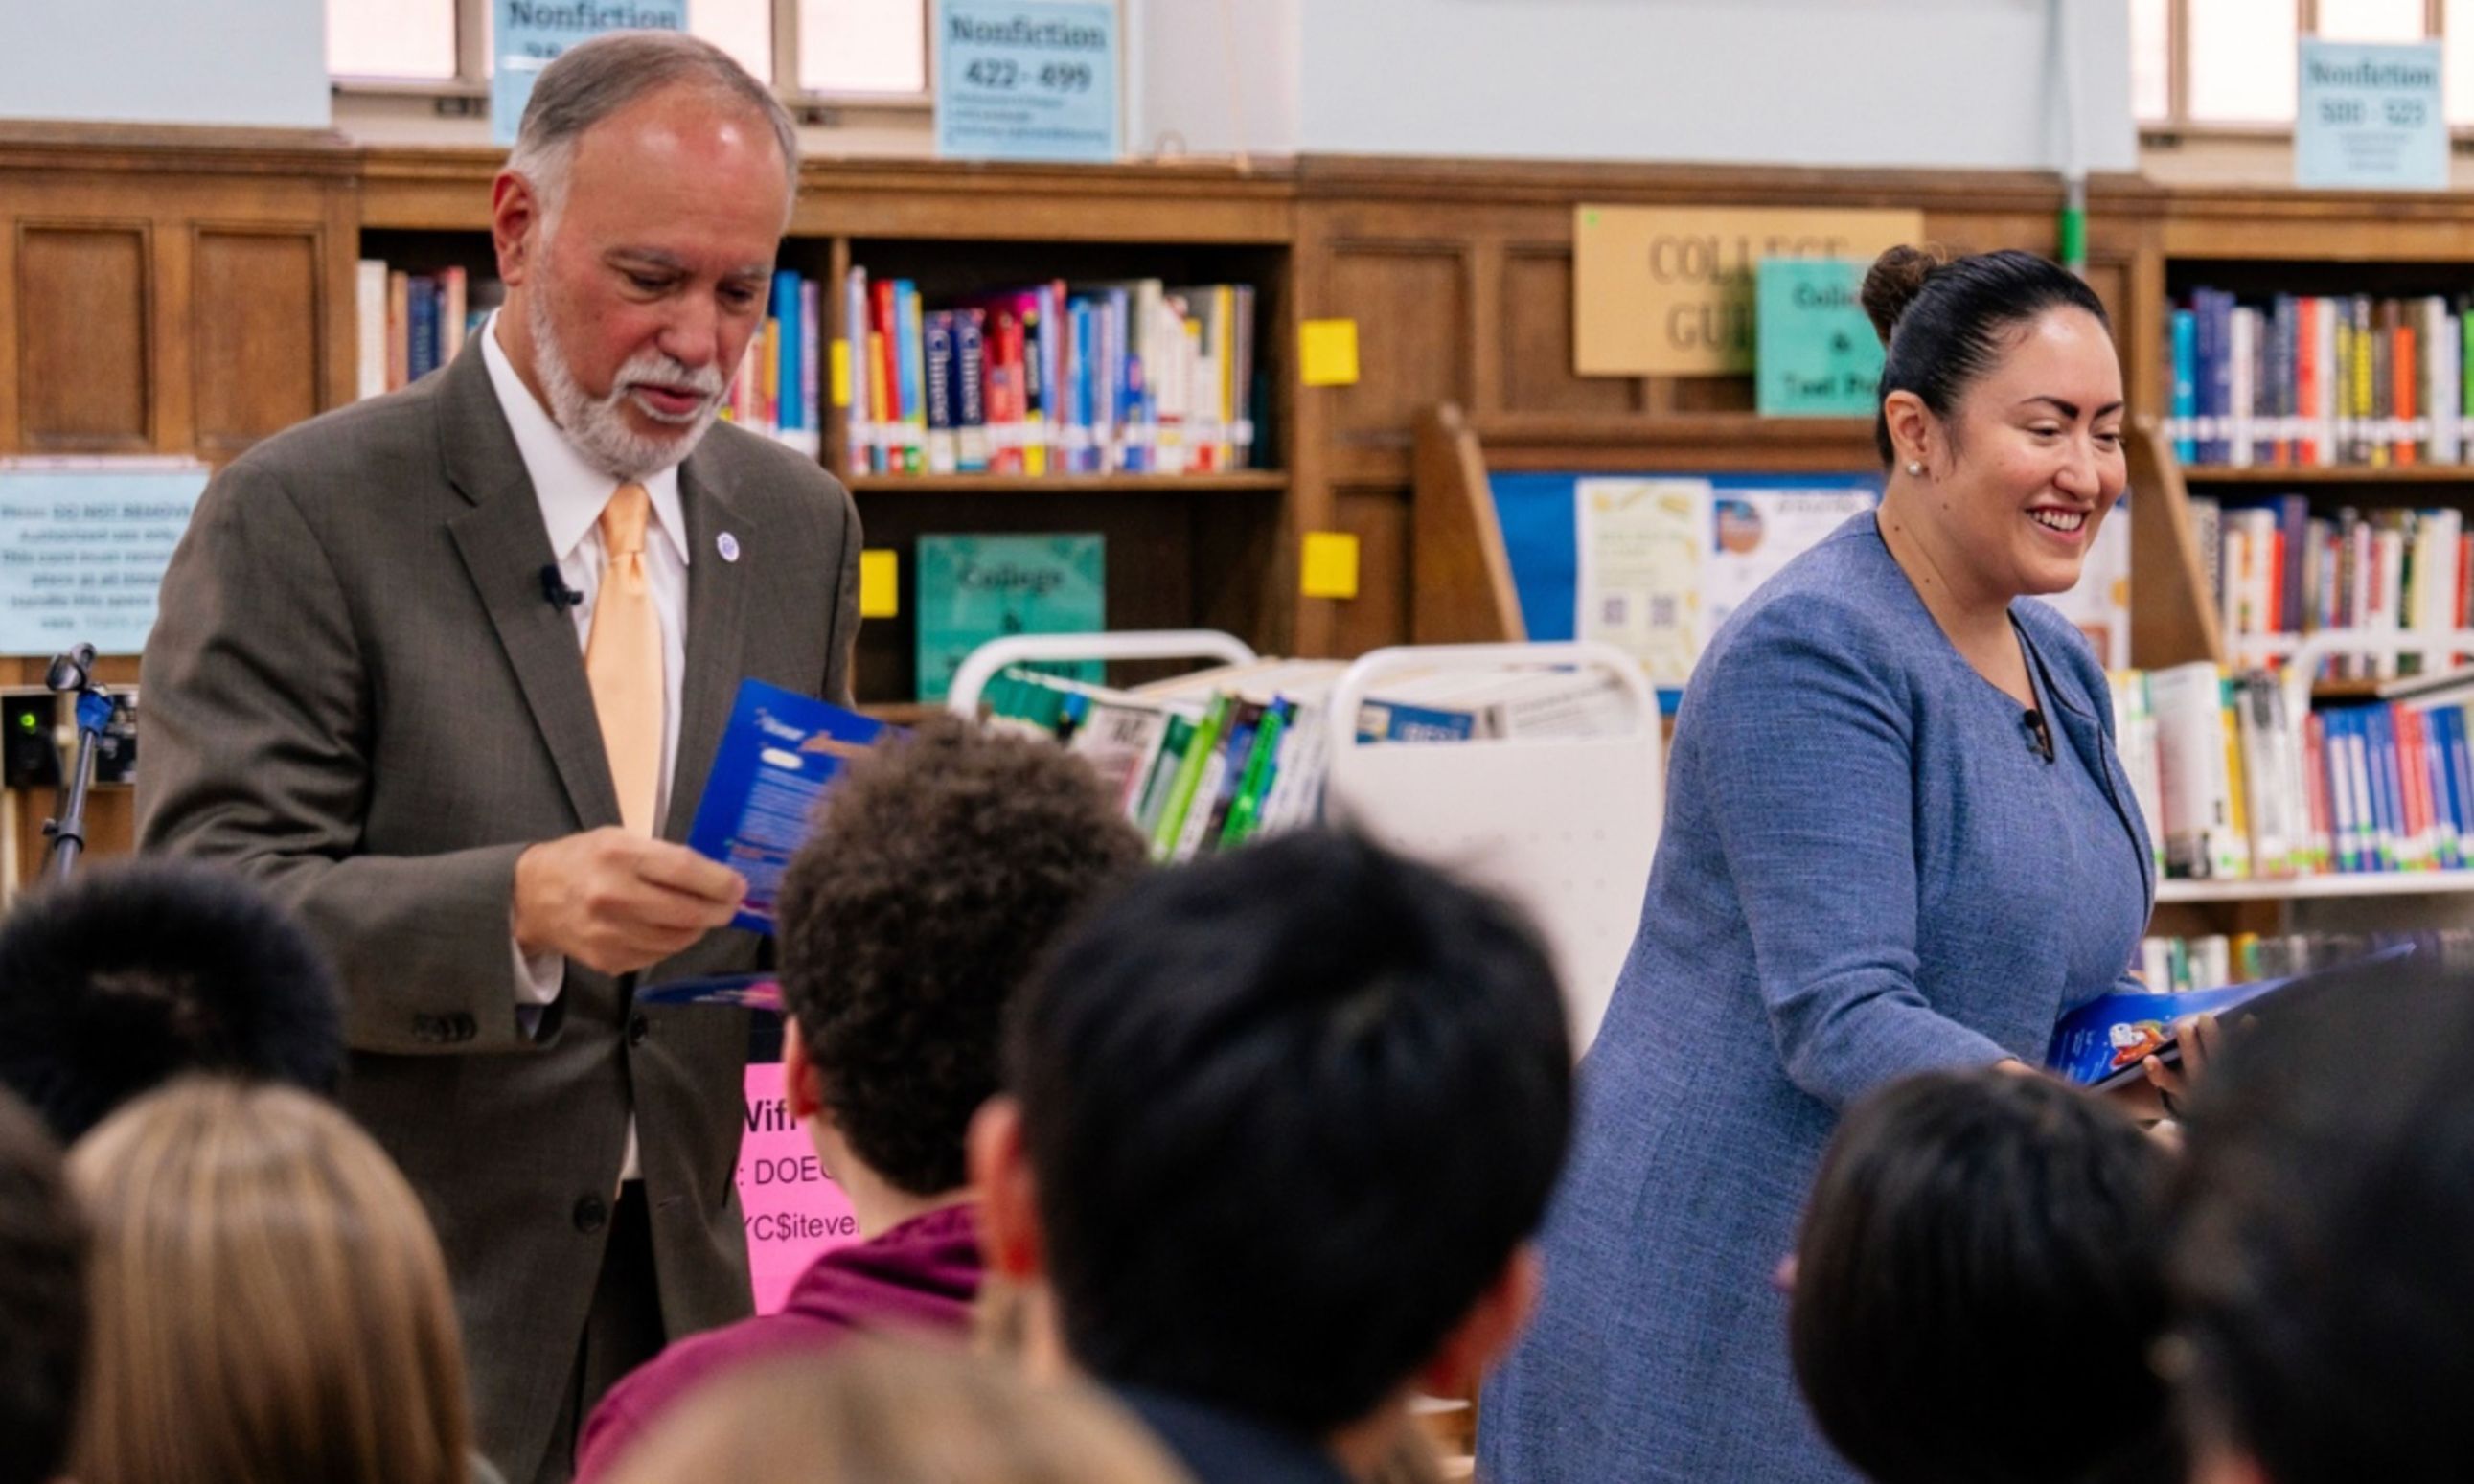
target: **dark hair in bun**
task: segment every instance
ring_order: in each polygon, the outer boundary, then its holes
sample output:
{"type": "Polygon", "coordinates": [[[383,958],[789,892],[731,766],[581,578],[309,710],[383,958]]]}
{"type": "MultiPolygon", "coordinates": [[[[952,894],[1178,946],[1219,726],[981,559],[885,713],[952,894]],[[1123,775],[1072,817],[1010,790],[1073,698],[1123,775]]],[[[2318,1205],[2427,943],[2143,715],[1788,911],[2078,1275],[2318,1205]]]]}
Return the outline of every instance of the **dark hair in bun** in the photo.
{"type": "Polygon", "coordinates": [[[1860,301],[1884,343],[1886,358],[1877,397],[1876,444],[1885,467],[1894,461],[1894,450],[1880,403],[1896,391],[1913,392],[1937,417],[1950,417],[1964,392],[2000,359],[2005,330],[2031,323],[2056,306],[2081,309],[2111,329],[2102,303],[2081,279],[2045,258],[2017,249],[1953,257],[1941,248],[1903,246],[1890,248],[1874,262],[1861,286],[1860,301]]]}

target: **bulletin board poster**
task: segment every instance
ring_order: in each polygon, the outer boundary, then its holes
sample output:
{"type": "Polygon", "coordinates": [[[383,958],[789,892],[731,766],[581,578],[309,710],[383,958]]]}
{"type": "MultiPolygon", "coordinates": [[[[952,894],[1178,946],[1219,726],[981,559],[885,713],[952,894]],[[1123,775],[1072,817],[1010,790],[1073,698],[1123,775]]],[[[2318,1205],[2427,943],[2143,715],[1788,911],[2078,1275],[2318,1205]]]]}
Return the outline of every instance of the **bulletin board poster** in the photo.
{"type": "Polygon", "coordinates": [[[493,0],[491,110],[494,143],[512,147],[538,72],[568,48],[604,33],[631,30],[687,30],[687,0],[493,0]]]}
{"type": "Polygon", "coordinates": [[[1788,562],[1880,499],[1880,480],[1872,474],[1608,475],[1541,473],[1495,474],[1491,488],[1528,636],[1533,641],[1600,640],[1637,655],[1670,713],[1700,655],[1735,608],[1788,562]]]}
{"type": "Polygon", "coordinates": [[[210,476],[206,466],[186,459],[0,460],[0,655],[41,657],[88,642],[102,654],[140,653],[156,618],[160,579],[210,476]]]}
{"type": "Polygon", "coordinates": [[[2450,138],[2444,109],[2441,43],[2380,44],[2332,42],[2305,36],[2301,41],[2295,149],[2296,184],[2314,188],[2442,190],[2449,184],[2450,138]]]}
{"type": "Polygon", "coordinates": [[[737,1180],[744,1218],[756,1313],[778,1313],[799,1276],[823,1253],[861,1241],[857,1219],[842,1189],[825,1174],[806,1131],[788,1114],[780,1061],[752,1062],[745,1067],[745,1124],[737,1180]]]}
{"type": "Polygon", "coordinates": [[[933,33],[937,85],[934,101],[937,155],[945,158],[1106,163],[1122,154],[1121,36],[1116,4],[1040,0],[936,0],[933,33]]]}

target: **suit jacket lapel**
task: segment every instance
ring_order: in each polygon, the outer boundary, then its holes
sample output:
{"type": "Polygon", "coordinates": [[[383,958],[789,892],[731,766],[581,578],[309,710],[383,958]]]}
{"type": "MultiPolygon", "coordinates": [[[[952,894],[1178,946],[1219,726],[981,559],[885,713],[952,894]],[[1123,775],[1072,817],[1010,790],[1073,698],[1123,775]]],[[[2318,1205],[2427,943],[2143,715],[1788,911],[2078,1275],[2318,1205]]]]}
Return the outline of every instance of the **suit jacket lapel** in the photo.
{"type": "Polygon", "coordinates": [[[548,748],[580,828],[619,823],[619,813],[572,619],[545,598],[540,571],[555,563],[534,491],[503,415],[477,339],[445,372],[440,396],[441,437],[449,478],[473,506],[449,520],[449,530],[521,689],[534,724],[548,748]]]}
{"type": "Polygon", "coordinates": [[[689,532],[690,564],[680,724],[664,839],[686,839],[742,675],[742,621],[748,578],[741,561],[722,556],[721,536],[731,536],[730,551],[753,558],[763,545],[744,513],[728,501],[700,472],[704,462],[691,455],[680,469],[681,498],[689,532]]]}

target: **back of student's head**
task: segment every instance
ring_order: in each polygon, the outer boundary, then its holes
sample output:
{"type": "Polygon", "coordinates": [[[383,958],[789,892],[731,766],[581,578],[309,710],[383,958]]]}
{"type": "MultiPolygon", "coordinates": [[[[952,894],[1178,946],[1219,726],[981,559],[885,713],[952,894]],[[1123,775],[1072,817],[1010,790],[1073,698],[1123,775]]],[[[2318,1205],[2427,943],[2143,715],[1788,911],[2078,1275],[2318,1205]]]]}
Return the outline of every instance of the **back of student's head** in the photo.
{"type": "Polygon", "coordinates": [[[379,1148],[334,1106],[293,1089],[191,1078],[132,1103],[98,1127],[71,1155],[70,1178],[94,1226],[92,1355],[72,1473],[80,1484],[208,1484],[243,1478],[266,1484],[464,1484],[470,1437],[460,1342],[442,1254],[415,1195],[379,1148]]]}
{"type": "Polygon", "coordinates": [[[1879,1484],[2171,1484],[2180,1478],[2168,1424],[2166,1389],[2147,1362],[2163,1327],[2162,1211],[2169,1155],[2121,1111],[2099,1098],[2047,1078],[1984,1069],[1919,1075],[1889,1085],[1849,1110],[1825,1156],[1801,1232],[1790,1310],[1790,1346],[1797,1377],[1820,1429],[1844,1457],[1879,1484]]]}
{"type": "Polygon", "coordinates": [[[1044,741],[994,733],[953,718],[938,718],[853,760],[821,804],[814,832],[792,862],[778,900],[784,1000],[822,1083],[824,1106],[854,1153],[892,1184],[914,1195],[935,1195],[965,1184],[964,1140],[972,1114],[996,1089],[1004,1008],[1054,937],[1101,894],[1129,879],[1145,863],[1144,843],[1083,761],[1044,741]]]}
{"type": "Polygon", "coordinates": [[[732,1484],[1184,1484],[1184,1475],[1144,1431],[1104,1399],[1074,1385],[1034,1386],[1013,1366],[991,1357],[861,1339],[836,1350],[831,1356],[793,1355],[734,1371],[694,1394],[649,1431],[614,1477],[614,1484],[667,1484],[690,1479],[728,1480],[732,1484]]]}
{"type": "Polygon", "coordinates": [[[325,961],[298,924],[248,884],[210,866],[168,859],[98,865],[67,882],[29,891],[0,926],[0,1083],[33,1105],[63,1142],[72,1142],[123,1102],[184,1072],[220,1073],[332,1092],[344,1059],[340,1000],[325,961]]]}
{"type": "Polygon", "coordinates": [[[63,1180],[61,1152],[37,1118],[14,1097],[0,1090],[0,1484],[37,1484],[60,1476],[67,1456],[85,1347],[85,1232],[63,1180]]]}
{"type": "Polygon", "coordinates": [[[2394,965],[2365,973],[2297,1014],[2260,1014],[2256,1028],[2236,1036],[2191,1104],[2171,1272],[2178,1330],[2170,1351],[2183,1370],[2192,1442],[2206,1465],[2244,1459],[2269,1484],[2415,1484],[2466,1478],[2474,1452],[2474,997],[2464,980],[2394,965]]]}
{"type": "Polygon", "coordinates": [[[1166,1392],[1316,1437],[1367,1414],[1407,1382],[1504,1272],[1540,1220],[1566,1146],[1571,1058],[1553,971],[1531,929],[1510,905],[1353,838],[1316,832],[1295,835],[1138,882],[1071,935],[1018,1004],[1007,1058],[1064,1342],[1079,1363],[1110,1383],[1166,1392]]]}

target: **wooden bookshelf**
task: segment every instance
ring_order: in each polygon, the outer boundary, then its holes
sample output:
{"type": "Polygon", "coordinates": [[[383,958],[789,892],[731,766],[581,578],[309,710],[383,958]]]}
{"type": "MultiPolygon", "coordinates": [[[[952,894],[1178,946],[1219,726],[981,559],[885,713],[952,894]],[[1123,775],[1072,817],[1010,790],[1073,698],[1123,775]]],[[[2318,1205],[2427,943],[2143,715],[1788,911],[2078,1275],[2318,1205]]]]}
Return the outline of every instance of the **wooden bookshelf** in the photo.
{"type": "Polygon", "coordinates": [[[1059,493],[1143,496],[1181,494],[1258,495],[1284,491],[1290,482],[1285,474],[1275,471],[1238,471],[1222,474],[1081,474],[1031,476],[973,474],[907,475],[861,474],[846,475],[844,481],[854,494],[966,494],[1009,497],[1036,497],[1059,493]]]}
{"type": "Polygon", "coordinates": [[[2462,485],[2474,487],[2474,464],[2421,465],[2368,467],[2311,467],[2184,465],[2183,476],[2192,485],[2358,488],[2387,486],[2441,486],[2462,485]]]}

